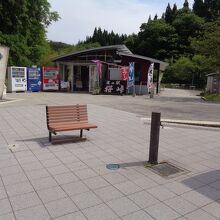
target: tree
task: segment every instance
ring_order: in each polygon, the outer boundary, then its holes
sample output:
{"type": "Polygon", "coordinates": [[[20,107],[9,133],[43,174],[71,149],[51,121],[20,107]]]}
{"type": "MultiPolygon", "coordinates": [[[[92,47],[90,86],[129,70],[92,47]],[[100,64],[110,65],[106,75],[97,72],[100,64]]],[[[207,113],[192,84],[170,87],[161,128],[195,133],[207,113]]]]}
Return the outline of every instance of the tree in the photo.
{"type": "Polygon", "coordinates": [[[33,0],[23,0],[21,1],[12,0],[8,1],[0,1],[0,43],[10,47],[9,65],[23,65],[40,64],[41,60],[47,52],[49,48],[46,38],[46,29],[53,21],[57,21],[59,17],[57,12],[50,12],[50,4],[45,0],[41,0],[37,1],[33,0]]]}
{"type": "Polygon", "coordinates": [[[204,0],[204,1],[205,17],[207,21],[213,21],[217,19],[220,15],[220,0],[204,0]]]}
{"type": "Polygon", "coordinates": [[[173,16],[172,15],[172,10],[169,3],[168,4],[168,5],[165,12],[165,21],[168,23],[172,23],[173,16]]]}
{"type": "Polygon", "coordinates": [[[185,0],[184,4],[183,5],[184,8],[188,8],[189,10],[189,5],[188,0],[185,0]]]}
{"type": "Polygon", "coordinates": [[[194,0],[193,8],[193,12],[197,15],[201,17],[205,17],[205,8],[203,0],[194,0]]]}
{"type": "Polygon", "coordinates": [[[163,19],[159,19],[157,20],[149,22],[151,23],[146,23],[142,24],[140,28],[140,32],[138,34],[138,38],[137,53],[159,59],[171,59],[172,57],[176,57],[176,52],[175,48],[177,47],[178,36],[175,32],[175,30],[171,25],[166,23],[163,19]]]}
{"type": "Polygon", "coordinates": [[[200,55],[194,55],[191,60],[189,57],[180,57],[175,63],[171,65],[166,69],[164,77],[166,82],[173,82],[183,84],[196,85],[197,88],[204,88],[206,84],[206,75],[211,72],[214,71],[216,63],[211,57],[207,57],[200,55]]]}
{"type": "Polygon", "coordinates": [[[191,38],[195,38],[199,36],[201,31],[202,31],[204,23],[204,20],[189,10],[181,9],[183,10],[179,10],[177,14],[175,19],[172,24],[175,28],[176,32],[177,33],[179,37],[178,48],[180,54],[191,55],[192,57],[193,53],[193,49],[192,49],[190,40],[191,38]]]}

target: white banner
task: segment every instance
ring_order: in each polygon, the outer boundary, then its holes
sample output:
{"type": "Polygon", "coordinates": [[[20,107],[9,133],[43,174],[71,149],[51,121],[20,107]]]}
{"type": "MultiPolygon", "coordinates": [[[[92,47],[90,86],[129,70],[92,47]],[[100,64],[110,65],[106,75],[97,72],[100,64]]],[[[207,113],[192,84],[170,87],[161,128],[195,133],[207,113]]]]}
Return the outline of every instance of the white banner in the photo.
{"type": "Polygon", "coordinates": [[[149,66],[148,73],[148,79],[147,84],[148,92],[150,92],[150,91],[153,86],[153,77],[154,67],[154,63],[153,63],[149,66]]]}

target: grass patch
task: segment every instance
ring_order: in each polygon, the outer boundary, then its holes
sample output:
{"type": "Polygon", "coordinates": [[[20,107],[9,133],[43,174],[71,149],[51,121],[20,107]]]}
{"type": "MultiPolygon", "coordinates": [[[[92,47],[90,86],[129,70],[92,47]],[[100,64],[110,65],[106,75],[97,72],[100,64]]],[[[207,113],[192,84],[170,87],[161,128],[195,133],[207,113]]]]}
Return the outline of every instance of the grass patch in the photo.
{"type": "Polygon", "coordinates": [[[210,95],[205,95],[206,100],[211,101],[216,101],[220,102],[220,95],[218,94],[208,94],[210,95]]]}

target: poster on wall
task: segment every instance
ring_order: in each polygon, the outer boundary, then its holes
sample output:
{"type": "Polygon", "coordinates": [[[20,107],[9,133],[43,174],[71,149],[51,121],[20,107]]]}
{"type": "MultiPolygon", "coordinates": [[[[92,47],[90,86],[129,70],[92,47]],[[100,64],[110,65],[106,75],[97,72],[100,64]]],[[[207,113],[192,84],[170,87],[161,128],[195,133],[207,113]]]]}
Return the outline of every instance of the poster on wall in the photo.
{"type": "Polygon", "coordinates": [[[127,82],[123,80],[108,80],[108,82],[107,80],[103,86],[102,91],[103,89],[103,93],[108,94],[116,94],[121,95],[126,93],[126,90],[127,82]]]}

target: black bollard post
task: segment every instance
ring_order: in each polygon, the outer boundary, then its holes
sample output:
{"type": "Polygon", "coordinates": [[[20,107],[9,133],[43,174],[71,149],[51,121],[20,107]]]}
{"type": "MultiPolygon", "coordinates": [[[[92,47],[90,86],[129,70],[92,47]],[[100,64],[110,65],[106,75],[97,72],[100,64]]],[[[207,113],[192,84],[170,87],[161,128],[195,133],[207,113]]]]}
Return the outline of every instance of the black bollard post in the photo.
{"type": "Polygon", "coordinates": [[[151,128],[150,139],[149,156],[149,161],[147,161],[151,164],[158,164],[158,155],[159,141],[160,123],[161,113],[153,112],[152,111],[151,122],[151,128]]]}

